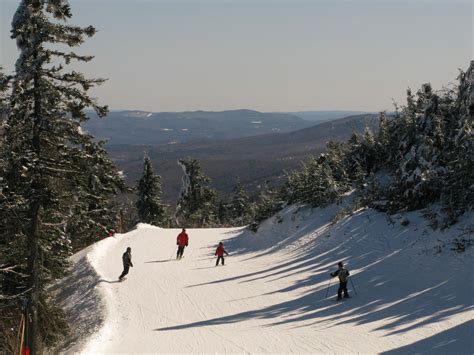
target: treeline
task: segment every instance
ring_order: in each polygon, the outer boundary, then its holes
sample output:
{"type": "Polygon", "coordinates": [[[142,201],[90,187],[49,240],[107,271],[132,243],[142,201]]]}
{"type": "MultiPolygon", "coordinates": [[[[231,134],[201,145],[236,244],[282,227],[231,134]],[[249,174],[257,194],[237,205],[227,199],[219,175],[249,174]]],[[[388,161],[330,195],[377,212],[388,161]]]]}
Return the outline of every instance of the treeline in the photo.
{"type": "Polygon", "coordinates": [[[133,217],[126,222],[128,227],[134,226],[137,222],[147,223],[162,227],[209,227],[232,226],[242,226],[248,224],[253,218],[254,205],[238,178],[234,185],[232,196],[228,201],[221,200],[216,190],[210,187],[211,179],[204,174],[198,160],[192,158],[182,159],[177,162],[183,171],[181,192],[175,207],[167,206],[161,202],[161,177],[154,173],[150,158],[145,153],[143,173],[137,187],[136,203],[134,205],[128,204],[128,215],[133,217]],[[137,213],[132,213],[135,208],[137,213]]]}
{"type": "Polygon", "coordinates": [[[287,181],[281,189],[268,191],[265,198],[257,207],[253,228],[257,228],[259,222],[274,214],[287,204],[302,203],[317,207],[340,202],[348,192],[355,191],[357,198],[355,204],[359,207],[368,206],[390,213],[420,209],[437,202],[442,208],[442,214],[437,222],[441,226],[448,226],[466,211],[472,210],[474,202],[474,155],[472,107],[470,101],[470,81],[465,72],[460,72],[456,85],[434,92],[430,84],[425,84],[414,94],[408,89],[406,106],[396,107],[395,113],[388,118],[384,113],[380,114],[378,133],[374,135],[368,128],[363,135],[355,134],[345,143],[329,142],[325,153],[302,164],[301,169],[287,174],[287,181]]]}

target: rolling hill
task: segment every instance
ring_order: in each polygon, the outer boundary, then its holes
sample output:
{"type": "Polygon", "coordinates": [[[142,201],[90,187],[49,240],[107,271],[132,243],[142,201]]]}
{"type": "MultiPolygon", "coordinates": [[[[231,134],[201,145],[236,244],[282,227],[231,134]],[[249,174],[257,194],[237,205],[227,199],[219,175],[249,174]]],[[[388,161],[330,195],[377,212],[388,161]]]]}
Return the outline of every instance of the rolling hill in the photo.
{"type": "Polygon", "coordinates": [[[323,152],[328,141],[333,140],[340,141],[347,140],[353,132],[362,133],[367,126],[376,132],[378,121],[378,116],[374,114],[363,114],[323,123],[303,129],[285,133],[276,133],[257,136],[225,140],[206,140],[177,144],[143,145],[109,145],[107,148],[112,158],[124,172],[129,183],[133,184],[139,179],[142,169],[144,150],[148,153],[154,164],[155,170],[163,179],[163,199],[169,203],[174,203],[179,193],[182,173],[176,162],[180,158],[193,157],[200,161],[205,174],[211,177],[213,181],[212,185],[224,196],[231,191],[238,176],[248,191],[255,192],[268,180],[271,184],[279,184],[284,176],[284,171],[297,168],[302,160],[306,159],[311,155],[323,152]]]}
{"type": "Polygon", "coordinates": [[[156,113],[140,111],[111,111],[106,118],[100,119],[94,114],[90,113],[91,119],[83,125],[83,129],[99,139],[107,139],[109,144],[129,144],[133,145],[144,144],[182,143],[202,139],[228,139],[279,132],[287,132],[310,126],[315,123],[303,119],[292,114],[282,113],[265,113],[249,110],[234,110],[230,111],[213,112],[205,111],[179,112],[164,112],[156,113]]]}

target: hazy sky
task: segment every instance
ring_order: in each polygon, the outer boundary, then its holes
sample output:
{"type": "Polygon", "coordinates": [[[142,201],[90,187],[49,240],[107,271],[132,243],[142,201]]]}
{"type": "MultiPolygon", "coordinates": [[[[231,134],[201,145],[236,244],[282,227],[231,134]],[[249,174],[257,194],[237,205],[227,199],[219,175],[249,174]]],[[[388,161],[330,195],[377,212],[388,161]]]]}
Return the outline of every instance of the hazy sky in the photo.
{"type": "MultiPolygon", "coordinates": [[[[154,111],[215,110],[246,108],[264,111],[284,111],[340,109],[378,111],[392,108],[392,98],[403,104],[406,88],[418,89],[422,83],[430,81],[436,88],[454,81],[458,68],[466,69],[473,55],[473,11],[472,0],[376,0],[368,1],[232,0],[167,0],[71,0],[72,24],[95,26],[99,32],[78,49],[79,53],[96,55],[95,61],[79,68],[90,76],[109,78],[107,82],[92,93],[113,109],[138,109],[154,111]]],[[[0,51],[1,64],[7,72],[12,70],[18,53],[14,42],[9,38],[11,20],[19,1],[0,0],[0,51]]]]}

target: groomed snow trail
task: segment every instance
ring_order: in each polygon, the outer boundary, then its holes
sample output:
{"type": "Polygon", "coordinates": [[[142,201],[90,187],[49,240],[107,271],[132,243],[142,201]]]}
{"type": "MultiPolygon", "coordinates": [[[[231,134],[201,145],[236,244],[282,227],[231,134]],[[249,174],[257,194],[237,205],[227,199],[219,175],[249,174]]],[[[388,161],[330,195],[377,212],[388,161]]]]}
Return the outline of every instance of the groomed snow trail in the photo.
{"type": "MultiPolygon", "coordinates": [[[[104,324],[84,343],[71,348],[66,352],[97,353],[277,353],[394,353],[467,354],[473,353],[472,250],[456,256],[448,247],[436,254],[437,243],[449,240],[458,230],[445,234],[438,232],[428,235],[425,221],[414,214],[408,216],[411,223],[403,228],[398,221],[388,224],[386,215],[369,210],[331,224],[336,209],[314,210],[291,207],[263,224],[256,236],[241,229],[188,229],[190,243],[181,261],[175,260],[178,229],[162,229],[141,224],[132,232],[103,240],[95,245],[86,256],[100,278],[96,287],[105,303],[104,324]],[[349,283],[352,298],[343,302],[334,302],[337,281],[333,278],[327,299],[325,298],[330,274],[338,260],[347,260],[357,293],[349,283]],[[121,255],[129,245],[132,249],[133,266],[125,281],[118,283],[117,279],[122,270],[121,255]],[[215,267],[214,252],[219,241],[223,241],[231,255],[226,258],[226,266],[215,267]]],[[[472,225],[472,215],[464,223],[472,225]]]]}
{"type": "Polygon", "coordinates": [[[239,233],[240,229],[189,229],[190,245],[186,249],[182,260],[176,261],[176,237],[180,230],[167,230],[142,225],[135,231],[110,240],[111,247],[104,245],[91,255],[92,264],[103,278],[100,286],[109,303],[106,324],[91,340],[83,353],[203,353],[216,352],[220,353],[303,352],[323,352],[336,348],[330,338],[328,344],[315,338],[312,330],[302,331],[290,326],[272,325],[276,319],[264,317],[258,314],[264,308],[287,301],[287,295],[277,294],[278,290],[289,285],[287,280],[268,282],[264,280],[243,282],[239,279],[245,274],[256,273],[269,266],[266,258],[247,260],[248,256],[231,255],[225,258],[226,265],[216,267],[214,253],[219,241],[225,241],[239,233]],[[118,283],[117,278],[121,271],[121,256],[128,245],[132,248],[132,258],[134,265],[125,281],[118,283]],[[225,319],[241,313],[240,319],[225,319]]]}

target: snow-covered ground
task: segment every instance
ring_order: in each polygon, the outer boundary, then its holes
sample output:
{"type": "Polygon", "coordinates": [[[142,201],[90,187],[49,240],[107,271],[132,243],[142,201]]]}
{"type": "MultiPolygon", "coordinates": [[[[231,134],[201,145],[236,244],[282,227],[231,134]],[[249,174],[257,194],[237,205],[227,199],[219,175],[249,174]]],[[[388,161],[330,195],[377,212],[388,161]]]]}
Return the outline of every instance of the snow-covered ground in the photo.
{"type": "Polygon", "coordinates": [[[418,212],[392,217],[370,210],[363,210],[338,221],[333,220],[339,208],[314,209],[291,206],[263,224],[256,235],[241,229],[189,229],[190,244],[181,261],[175,260],[177,230],[169,230],[143,225],[131,232],[106,239],[73,256],[74,273],[57,286],[58,298],[70,315],[74,331],[65,349],[66,353],[303,353],[468,354],[474,353],[473,271],[473,247],[460,254],[452,250],[452,240],[474,225],[473,213],[463,217],[455,227],[444,232],[431,230],[418,212]],[[346,262],[353,277],[349,284],[350,300],[334,302],[337,286],[336,280],[332,278],[328,296],[329,274],[341,260],[346,262]],[[116,282],[122,270],[121,255],[129,245],[132,249],[133,266],[125,282],[116,282]],[[214,251],[219,241],[223,241],[230,254],[224,266],[215,267],[214,251]],[[409,221],[409,225],[402,226],[403,219],[409,221]]]}

